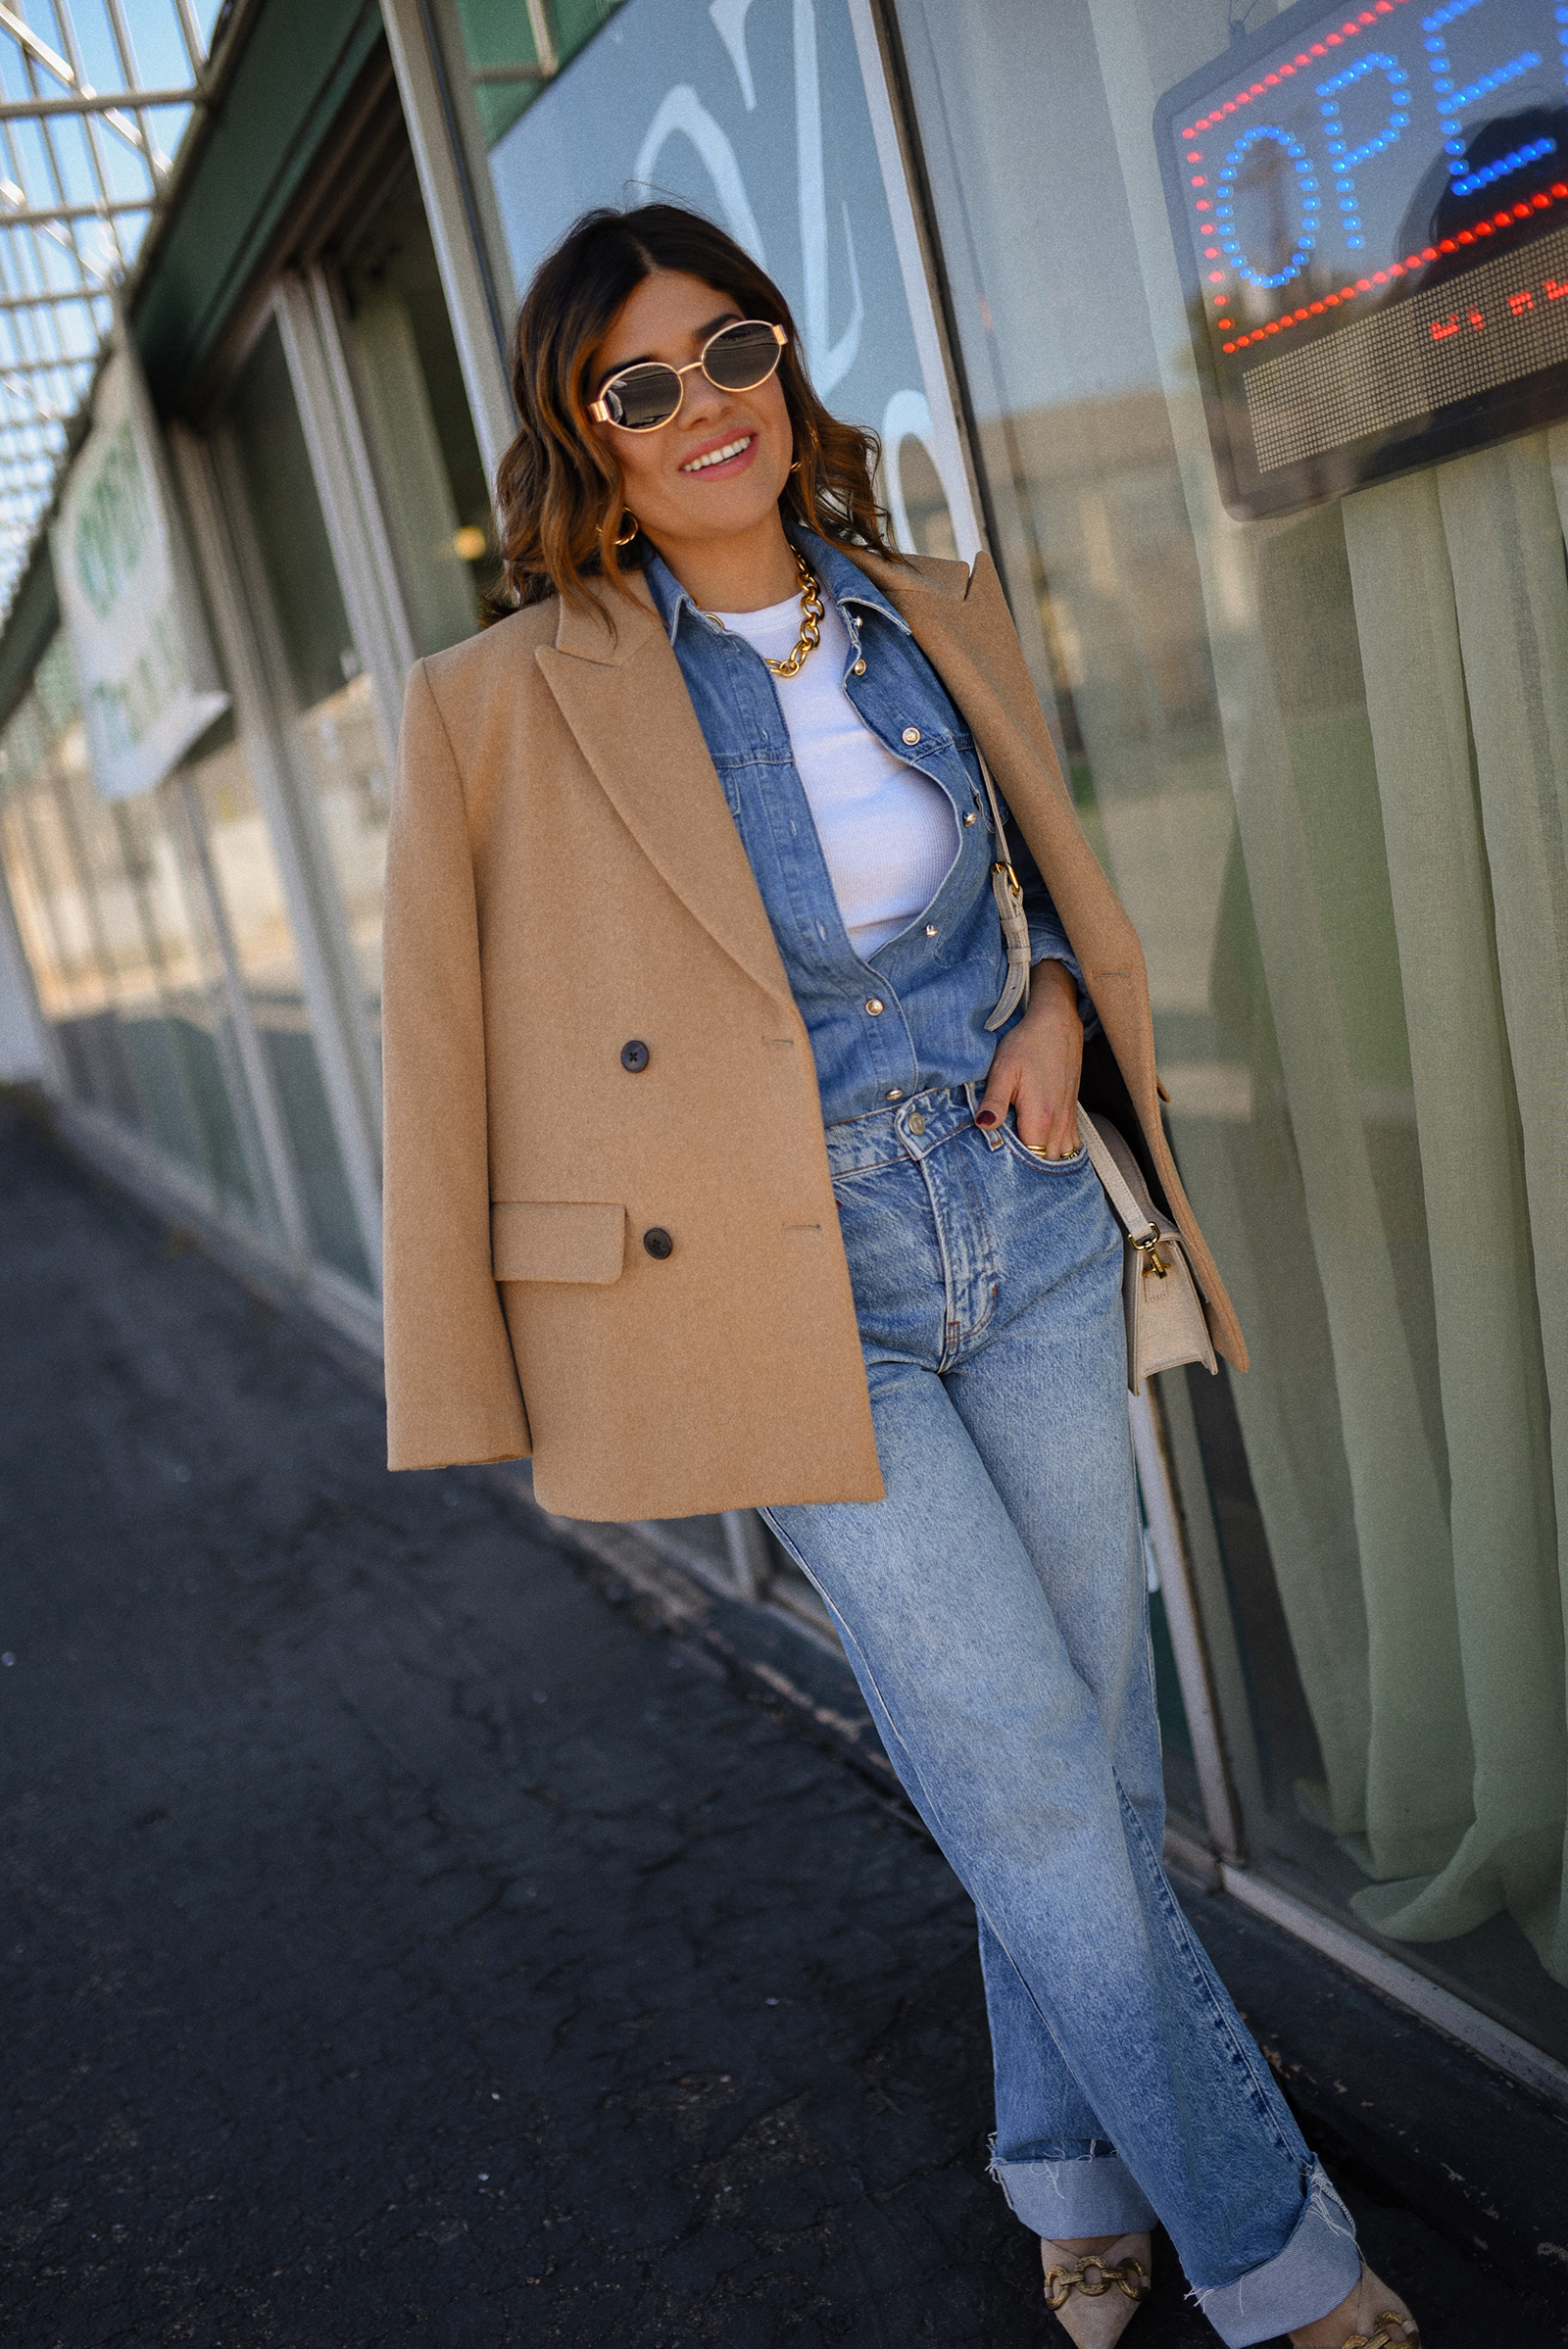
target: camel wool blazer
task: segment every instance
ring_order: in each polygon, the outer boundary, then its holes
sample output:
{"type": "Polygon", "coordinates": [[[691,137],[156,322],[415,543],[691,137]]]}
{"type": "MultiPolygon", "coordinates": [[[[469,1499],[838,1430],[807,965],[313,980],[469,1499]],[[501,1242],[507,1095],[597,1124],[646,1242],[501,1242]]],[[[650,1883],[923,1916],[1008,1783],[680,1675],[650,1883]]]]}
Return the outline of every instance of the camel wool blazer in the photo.
{"type": "MultiPolygon", "coordinates": [[[[386,1376],[391,1468],[534,1457],[537,1496],[551,1511],[604,1521],[677,1516],[758,1504],[878,1499],[883,1492],[848,1272],[828,1168],[811,1047],[668,638],[639,578],[635,603],[595,584],[589,612],[552,599],[415,666],[408,686],[390,835],[384,954],[386,1376]]],[[[1147,978],[1138,939],[1083,835],[991,561],[897,563],[850,550],[904,616],[982,748],[1054,901],[1103,1027],[1102,1087],[1186,1239],[1219,1351],[1245,1368],[1242,1335],[1179,1183],[1160,1121],[1147,978]]]]}

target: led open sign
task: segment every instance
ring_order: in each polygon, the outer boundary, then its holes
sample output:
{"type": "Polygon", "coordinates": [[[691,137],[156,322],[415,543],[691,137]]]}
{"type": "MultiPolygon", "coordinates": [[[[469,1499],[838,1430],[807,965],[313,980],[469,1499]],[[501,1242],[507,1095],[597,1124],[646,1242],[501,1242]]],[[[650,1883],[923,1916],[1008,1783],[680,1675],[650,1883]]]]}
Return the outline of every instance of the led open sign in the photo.
{"type": "Polygon", "coordinates": [[[1568,414],[1568,0],[1370,0],[1366,7],[1327,11],[1307,0],[1161,99],[1154,125],[1224,497],[1244,519],[1290,511],[1384,475],[1568,414]]]}

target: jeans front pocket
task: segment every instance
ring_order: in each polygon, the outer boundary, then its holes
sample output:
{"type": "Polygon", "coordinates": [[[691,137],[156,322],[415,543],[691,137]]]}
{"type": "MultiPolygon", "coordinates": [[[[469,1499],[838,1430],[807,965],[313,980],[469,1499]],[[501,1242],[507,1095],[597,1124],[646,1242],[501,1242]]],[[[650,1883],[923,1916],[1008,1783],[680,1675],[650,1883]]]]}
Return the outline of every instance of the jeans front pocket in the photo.
{"type": "Polygon", "coordinates": [[[1053,1176],[1070,1173],[1084,1165],[1088,1152],[1082,1143],[1076,1151],[1063,1158],[1043,1158],[1023,1144],[1016,1134],[1010,1114],[1001,1130],[1002,1141],[1014,1156],[1045,1175],[1053,1176]]]}

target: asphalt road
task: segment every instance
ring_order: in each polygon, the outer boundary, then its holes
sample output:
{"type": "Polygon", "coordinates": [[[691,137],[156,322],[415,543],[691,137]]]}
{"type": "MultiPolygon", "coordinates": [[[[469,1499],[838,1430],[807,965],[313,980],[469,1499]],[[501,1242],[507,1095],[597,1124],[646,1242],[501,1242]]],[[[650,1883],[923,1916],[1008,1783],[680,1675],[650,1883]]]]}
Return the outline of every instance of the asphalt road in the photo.
{"type": "MultiPolygon", "coordinates": [[[[833,1758],[737,1693],[705,1658],[612,1604],[527,1513],[474,1476],[387,1477],[378,1404],[305,1335],[70,1161],[16,1106],[0,1103],[0,1935],[7,2111],[0,2156],[0,2335],[28,2349],[371,2349],[371,2344],[616,2344],[618,2349],[1043,2345],[1064,2338],[1040,2308],[1037,2252],[985,2178],[988,2052],[970,1911],[944,1865],[833,1758]]],[[[1427,2349],[1559,2339],[1526,2314],[1487,2320],[1489,2284],[1406,2215],[1361,2200],[1373,2255],[1406,2287],[1442,2270],[1427,2349]]],[[[1139,2349],[1210,2344],[1166,2253],[1139,2349]]]]}

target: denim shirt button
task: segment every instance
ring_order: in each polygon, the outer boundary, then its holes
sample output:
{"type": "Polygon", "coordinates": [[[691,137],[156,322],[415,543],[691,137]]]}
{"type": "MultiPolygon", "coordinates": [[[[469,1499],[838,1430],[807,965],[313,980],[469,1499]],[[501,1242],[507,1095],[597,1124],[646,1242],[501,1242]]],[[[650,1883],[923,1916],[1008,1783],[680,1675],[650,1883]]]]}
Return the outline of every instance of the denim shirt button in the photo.
{"type": "Polygon", "coordinates": [[[893,1088],[888,1091],[885,1097],[887,1101],[895,1102],[904,1099],[903,1089],[893,1088]]]}
{"type": "Polygon", "coordinates": [[[921,733],[919,728],[909,725],[903,728],[902,739],[906,746],[916,746],[921,741],[921,733]]]}
{"type": "Polygon", "coordinates": [[[973,810],[965,813],[963,818],[963,822],[966,827],[973,826],[978,818],[973,810]]]}
{"type": "Polygon", "coordinates": [[[857,676],[862,676],[866,673],[867,665],[865,659],[860,658],[854,662],[852,673],[857,676]]]}
{"type": "Polygon", "coordinates": [[[867,1013],[873,1016],[880,1015],[885,1007],[883,1001],[874,997],[867,1000],[864,1006],[867,1013]]]}

